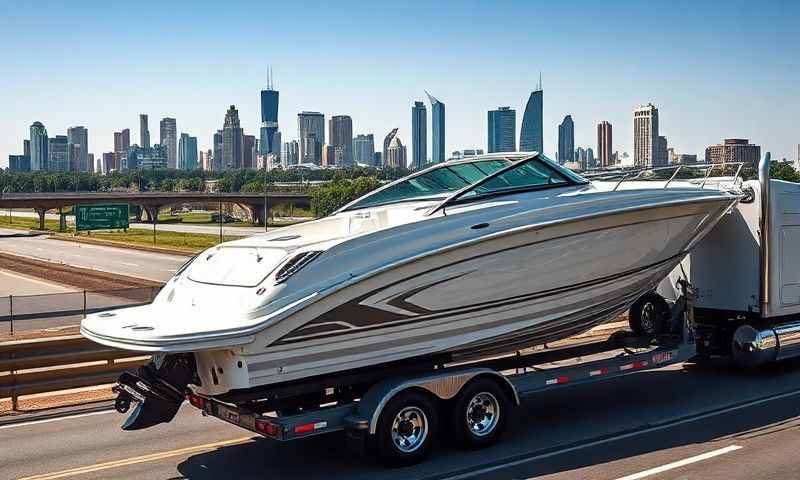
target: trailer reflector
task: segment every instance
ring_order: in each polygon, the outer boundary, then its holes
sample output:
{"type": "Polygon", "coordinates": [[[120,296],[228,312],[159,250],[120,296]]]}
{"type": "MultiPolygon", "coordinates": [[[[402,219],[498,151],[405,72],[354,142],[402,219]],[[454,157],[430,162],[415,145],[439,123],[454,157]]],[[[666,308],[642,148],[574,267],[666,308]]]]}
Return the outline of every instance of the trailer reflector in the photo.
{"type": "Polygon", "coordinates": [[[604,367],[605,368],[595,369],[597,370],[592,370],[589,372],[590,376],[595,376],[604,375],[608,373],[609,373],[609,369],[604,367]]]}
{"type": "Polygon", "coordinates": [[[646,361],[637,361],[630,364],[628,364],[620,366],[620,370],[623,371],[635,369],[645,368],[648,364],[648,362],[646,361]]]}
{"type": "Polygon", "coordinates": [[[559,376],[559,377],[552,379],[550,379],[546,380],[546,385],[551,385],[567,383],[569,381],[569,377],[565,376],[559,376]]]}
{"type": "Polygon", "coordinates": [[[308,433],[327,427],[327,421],[323,421],[321,422],[311,423],[298,425],[294,427],[294,433],[299,434],[308,433]]]}

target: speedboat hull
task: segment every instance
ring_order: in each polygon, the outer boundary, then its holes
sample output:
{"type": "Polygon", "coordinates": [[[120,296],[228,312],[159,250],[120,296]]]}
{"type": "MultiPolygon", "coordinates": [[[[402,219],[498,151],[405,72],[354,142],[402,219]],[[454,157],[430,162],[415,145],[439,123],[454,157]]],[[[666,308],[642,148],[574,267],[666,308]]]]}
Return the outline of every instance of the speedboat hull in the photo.
{"type": "MultiPolygon", "coordinates": [[[[235,357],[244,361],[248,382],[234,387],[246,388],[443,352],[465,359],[550,342],[585,331],[624,312],[639,296],[655,287],[736,201],[726,198],[710,201],[676,204],[535,227],[501,235],[482,242],[430,256],[368,278],[315,303],[280,323],[287,328],[264,331],[251,345],[262,348],[246,348],[235,357]]],[[[231,387],[214,388],[210,377],[204,393],[219,393],[231,387]]],[[[217,365],[211,361],[206,371],[217,365]]]]}

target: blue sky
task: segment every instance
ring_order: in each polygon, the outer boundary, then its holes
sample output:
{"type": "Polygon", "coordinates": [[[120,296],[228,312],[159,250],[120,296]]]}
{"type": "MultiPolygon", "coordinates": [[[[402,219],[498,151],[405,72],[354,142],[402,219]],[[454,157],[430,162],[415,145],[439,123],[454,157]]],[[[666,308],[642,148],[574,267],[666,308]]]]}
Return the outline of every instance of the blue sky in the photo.
{"type": "Polygon", "coordinates": [[[410,145],[411,105],[429,91],[447,104],[447,151],[486,146],[486,110],[507,105],[517,110],[518,130],[527,97],[543,72],[545,152],[552,155],[557,145],[557,124],[569,113],[576,123],[576,146],[596,146],[596,123],[606,119],[614,125],[614,149],[631,153],[633,108],[649,101],[659,106],[662,132],[677,152],[702,154],[705,146],[727,137],[747,137],[780,158],[796,159],[800,131],[800,2],[581,1],[301,2],[250,1],[230,2],[164,2],[36,1],[0,0],[0,56],[4,65],[0,79],[0,166],[6,166],[8,154],[20,153],[32,121],[43,121],[50,135],[63,134],[70,125],[88,126],[90,149],[97,156],[113,147],[113,131],[130,128],[133,142],[138,141],[138,113],[149,113],[151,137],[158,140],[158,120],[165,116],[177,117],[178,130],[198,137],[199,147],[209,149],[213,131],[221,127],[227,105],[236,104],[246,133],[256,134],[260,122],[258,100],[265,78],[265,65],[272,65],[281,100],[279,121],[284,140],[296,138],[296,114],[303,109],[353,116],[354,133],[375,133],[377,144],[392,127],[399,127],[400,140],[410,145]]]}

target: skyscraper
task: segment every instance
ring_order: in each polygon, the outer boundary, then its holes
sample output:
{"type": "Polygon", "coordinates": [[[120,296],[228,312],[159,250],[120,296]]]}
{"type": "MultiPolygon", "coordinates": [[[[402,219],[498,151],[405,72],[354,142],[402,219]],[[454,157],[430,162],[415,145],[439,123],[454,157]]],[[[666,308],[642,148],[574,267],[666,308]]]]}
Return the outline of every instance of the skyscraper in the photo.
{"type": "Polygon", "coordinates": [[[272,70],[268,68],[266,89],[260,91],[261,109],[260,152],[263,156],[270,153],[279,154],[281,149],[280,139],[276,142],[274,137],[278,129],[279,92],[273,89],[272,70]]]}
{"type": "Polygon", "coordinates": [[[102,162],[101,173],[107,174],[116,168],[114,165],[116,161],[115,159],[116,155],[115,152],[104,152],[102,155],[102,162]]]}
{"type": "Polygon", "coordinates": [[[177,164],[177,131],[175,118],[165,117],[160,122],[160,145],[166,148],[167,156],[167,162],[168,168],[176,168],[177,164]]]}
{"type": "Polygon", "coordinates": [[[395,168],[400,167],[407,168],[407,154],[406,147],[402,145],[402,144],[398,136],[394,136],[387,150],[387,158],[384,160],[385,166],[395,168]]]}
{"type": "Polygon", "coordinates": [[[325,133],[324,114],[317,112],[302,111],[298,116],[299,160],[300,163],[306,163],[321,164],[322,156],[322,147],[325,143],[325,133]]]}
{"type": "Polygon", "coordinates": [[[49,171],[64,172],[69,170],[70,149],[70,145],[68,141],[68,137],[63,135],[58,135],[48,139],[48,145],[47,149],[48,155],[48,159],[46,163],[49,171]]]}
{"type": "Polygon", "coordinates": [[[562,165],[566,163],[574,161],[574,124],[570,115],[566,115],[563,121],[558,128],[558,140],[559,144],[558,151],[558,160],[562,165]]]}
{"type": "Polygon", "coordinates": [[[421,169],[427,162],[427,110],[423,102],[415,101],[412,110],[412,159],[411,168],[415,170],[421,169]]]}
{"type": "Polygon", "coordinates": [[[597,168],[596,160],[595,158],[593,149],[591,147],[587,147],[586,152],[586,168],[589,169],[593,169],[597,168]]]}
{"type": "Polygon", "coordinates": [[[69,151],[71,155],[69,159],[69,169],[75,171],[88,172],[93,171],[94,167],[89,161],[88,146],[88,132],[86,128],[81,126],[67,128],[67,135],[69,146],[69,151]]]}
{"type": "Polygon", "coordinates": [[[48,164],[49,157],[48,148],[49,146],[47,130],[41,122],[35,121],[30,127],[30,149],[31,153],[30,160],[30,167],[31,171],[41,171],[49,169],[48,164]]]}
{"type": "MultiPolygon", "coordinates": [[[[428,97],[431,104],[432,130],[432,163],[440,163],[446,161],[445,150],[445,104],[440,101],[436,98],[432,96],[426,91],[428,97]]],[[[384,158],[384,163],[387,161],[384,158]]]]}
{"type": "Polygon", "coordinates": [[[213,136],[213,153],[211,163],[211,171],[221,171],[224,169],[223,164],[223,130],[218,130],[213,136]]]}
{"type": "Polygon", "coordinates": [[[287,166],[295,165],[299,163],[299,145],[296,140],[292,140],[292,141],[284,143],[282,149],[281,156],[283,164],[287,166]]]}
{"type": "Polygon", "coordinates": [[[656,149],[653,166],[657,167],[666,166],[669,164],[668,149],[668,139],[664,136],[657,136],[657,142],[656,149]]]}
{"type": "Polygon", "coordinates": [[[384,139],[383,144],[383,149],[380,162],[376,162],[375,166],[387,166],[388,151],[390,144],[397,134],[398,128],[394,128],[388,133],[384,139]]]}
{"type": "Polygon", "coordinates": [[[193,137],[186,133],[182,133],[179,142],[179,152],[177,168],[185,170],[193,170],[198,168],[198,161],[197,138],[193,137]]]}
{"type": "Polygon", "coordinates": [[[148,114],[140,114],[140,146],[144,148],[150,148],[150,138],[148,122],[148,114]]]}
{"type": "MultiPolygon", "coordinates": [[[[283,165],[282,160],[282,135],[280,130],[276,130],[272,136],[273,145],[272,147],[273,151],[267,155],[272,155],[276,164],[280,164],[283,165]]],[[[261,145],[259,141],[259,151],[261,151],[261,145]]]]}
{"type": "Polygon", "coordinates": [[[330,145],[335,149],[339,149],[341,153],[341,164],[337,162],[337,166],[343,166],[348,167],[353,165],[353,158],[352,141],[353,137],[352,132],[352,120],[350,116],[344,115],[332,116],[329,120],[330,145]]]}
{"type": "Polygon", "coordinates": [[[256,168],[256,137],[253,135],[243,135],[243,157],[242,164],[241,168],[247,169],[251,169],[256,168]]]}
{"type": "Polygon", "coordinates": [[[354,163],[362,165],[373,165],[375,149],[374,146],[374,134],[358,134],[353,140],[354,163]]]}
{"type": "Polygon", "coordinates": [[[705,163],[736,163],[741,162],[750,167],[757,167],[761,156],[761,148],[759,145],[751,144],[748,139],[736,139],[727,138],[722,144],[712,145],[706,148],[705,153],[705,163]]]}
{"type": "Polygon", "coordinates": [[[488,142],[487,149],[489,153],[500,152],[512,152],[516,150],[516,111],[507,106],[488,111],[488,142]]]}
{"type": "Polygon", "coordinates": [[[244,151],[243,146],[243,131],[240,125],[240,121],[237,110],[233,104],[229,108],[226,112],[222,134],[222,161],[221,166],[222,170],[235,169],[239,169],[243,168],[244,151]]]}
{"type": "Polygon", "coordinates": [[[544,152],[543,139],[543,93],[540,76],[539,84],[536,89],[530,95],[525,108],[520,133],[520,140],[519,145],[520,151],[531,151],[544,152]]]}
{"type": "Polygon", "coordinates": [[[653,104],[649,103],[636,108],[634,112],[634,166],[647,167],[653,166],[656,159],[656,150],[658,142],[659,130],[659,121],[658,110],[653,104]]]}
{"type": "Polygon", "coordinates": [[[597,125],[597,151],[600,169],[614,165],[612,156],[613,149],[612,126],[608,121],[603,121],[597,125]]]}
{"type": "Polygon", "coordinates": [[[109,171],[114,170],[118,171],[127,168],[126,162],[127,160],[127,152],[130,146],[130,129],[125,129],[120,132],[114,132],[114,151],[113,162],[106,167],[109,169],[106,173],[109,171]]]}

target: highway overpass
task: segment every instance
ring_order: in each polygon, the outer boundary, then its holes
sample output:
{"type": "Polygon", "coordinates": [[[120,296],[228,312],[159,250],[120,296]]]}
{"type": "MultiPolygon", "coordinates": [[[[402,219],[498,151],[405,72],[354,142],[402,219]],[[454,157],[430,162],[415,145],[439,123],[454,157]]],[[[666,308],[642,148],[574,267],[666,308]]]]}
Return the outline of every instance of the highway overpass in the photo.
{"type": "Polygon", "coordinates": [[[62,192],[58,193],[8,193],[0,194],[0,209],[13,208],[33,208],[39,216],[39,228],[44,229],[45,214],[48,210],[83,204],[127,203],[138,206],[147,213],[150,219],[157,218],[157,211],[163,207],[191,203],[202,203],[221,202],[225,204],[235,204],[248,209],[254,222],[262,223],[264,219],[265,199],[268,209],[278,205],[292,205],[305,208],[310,207],[310,195],[302,193],[292,193],[278,192],[270,193],[265,197],[263,193],[221,192],[214,193],[200,192],[62,192]]]}

